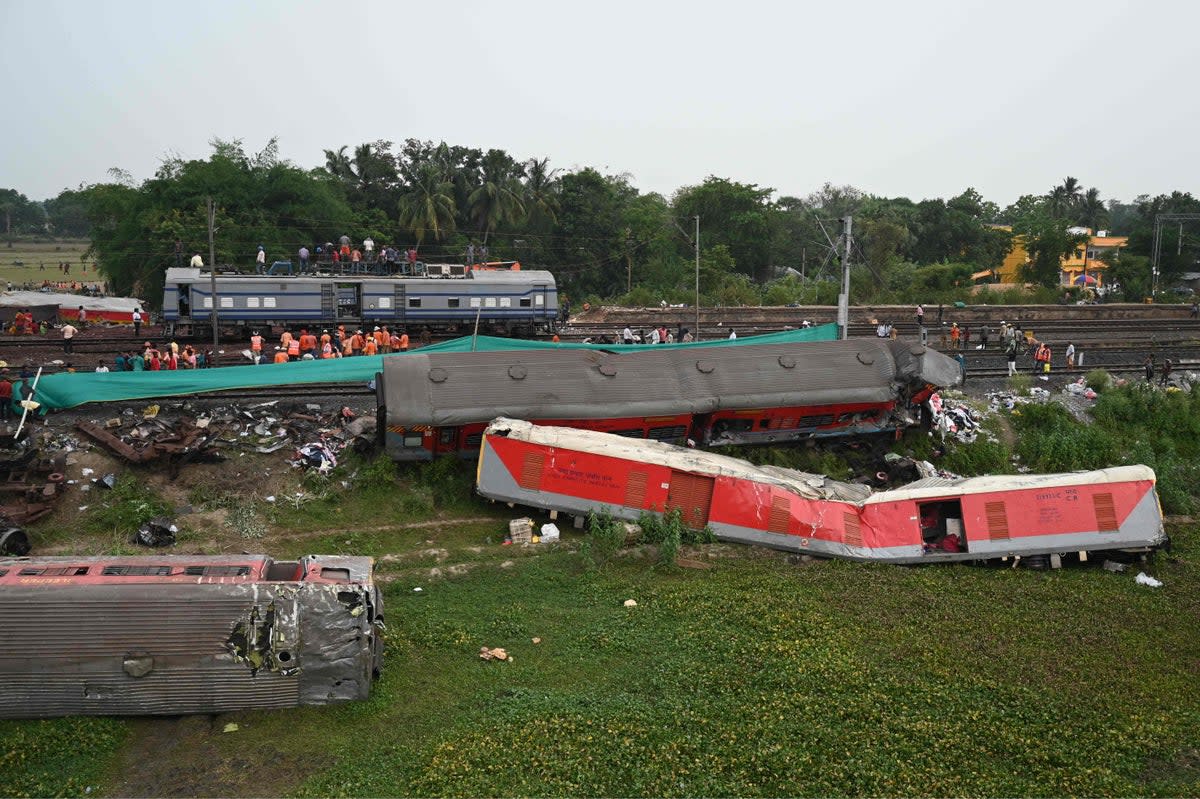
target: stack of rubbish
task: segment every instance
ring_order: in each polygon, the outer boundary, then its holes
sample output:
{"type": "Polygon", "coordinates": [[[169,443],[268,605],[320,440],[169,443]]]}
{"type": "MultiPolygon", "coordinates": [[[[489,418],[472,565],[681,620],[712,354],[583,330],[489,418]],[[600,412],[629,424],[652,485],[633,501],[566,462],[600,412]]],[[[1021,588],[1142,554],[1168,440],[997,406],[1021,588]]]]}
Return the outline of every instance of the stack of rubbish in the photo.
{"type": "Polygon", "coordinates": [[[1069,383],[1064,386],[1064,392],[1091,400],[1095,400],[1098,394],[1087,385],[1084,377],[1081,377],[1077,380],[1069,383]]]}
{"type": "Polygon", "coordinates": [[[514,544],[528,544],[532,542],[533,522],[531,518],[525,517],[509,521],[509,529],[508,542],[514,544]]]}
{"type": "Polygon", "coordinates": [[[964,443],[972,443],[977,437],[980,430],[980,424],[976,419],[973,412],[965,403],[947,401],[938,393],[933,393],[927,401],[933,425],[940,433],[943,442],[949,434],[964,443]]]}
{"type": "Polygon", "coordinates": [[[376,418],[370,415],[358,417],[347,407],[325,412],[320,404],[282,405],[276,400],[247,406],[228,405],[197,412],[185,403],[175,408],[181,415],[173,422],[164,421],[157,406],[149,406],[139,415],[130,408],[103,423],[95,421],[80,422],[76,428],[114,454],[131,463],[151,463],[166,457],[173,477],[181,464],[197,460],[218,461],[225,458],[218,449],[269,454],[280,451],[291,452],[293,465],[327,473],[336,466],[338,453],[348,445],[367,449],[375,444],[376,418]]]}

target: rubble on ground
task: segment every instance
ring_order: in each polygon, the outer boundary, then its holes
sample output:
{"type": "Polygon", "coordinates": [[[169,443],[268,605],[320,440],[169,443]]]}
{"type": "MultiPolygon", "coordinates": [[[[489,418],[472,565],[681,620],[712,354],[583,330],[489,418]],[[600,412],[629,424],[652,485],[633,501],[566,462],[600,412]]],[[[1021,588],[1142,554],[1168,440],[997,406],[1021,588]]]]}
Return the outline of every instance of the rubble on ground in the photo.
{"type": "Polygon", "coordinates": [[[246,406],[228,405],[194,413],[184,404],[184,414],[172,422],[161,418],[158,406],[150,406],[139,414],[130,409],[105,421],[81,421],[75,426],[79,431],[111,453],[130,463],[143,464],[166,460],[171,478],[177,475],[180,466],[191,461],[219,461],[228,457],[230,452],[269,454],[280,451],[291,452],[293,465],[317,468],[323,475],[337,465],[337,453],[348,446],[368,448],[374,444],[376,421],[374,416],[356,417],[347,407],[325,412],[319,404],[283,405],[278,400],[246,406]]]}

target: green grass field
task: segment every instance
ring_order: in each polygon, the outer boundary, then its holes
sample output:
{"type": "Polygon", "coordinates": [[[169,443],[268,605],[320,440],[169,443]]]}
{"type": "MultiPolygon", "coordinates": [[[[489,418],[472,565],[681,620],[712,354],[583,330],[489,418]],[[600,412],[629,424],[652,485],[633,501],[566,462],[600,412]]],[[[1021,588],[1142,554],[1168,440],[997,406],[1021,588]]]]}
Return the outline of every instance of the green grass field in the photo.
{"type": "Polygon", "coordinates": [[[389,530],[317,538],[321,551],[413,554],[383,563],[388,623],[386,673],[369,701],[338,707],[221,715],[190,752],[181,745],[162,768],[148,767],[130,783],[129,752],[155,748],[136,722],[104,719],[0,722],[4,794],[18,796],[165,792],[159,771],[188,775],[196,795],[454,795],[1066,796],[1195,795],[1200,788],[1200,698],[1195,690],[1200,649],[1196,530],[1175,530],[1178,548],[1155,563],[1165,588],[1153,590],[1095,567],[1051,572],[958,566],[917,568],[821,561],[793,565],[780,554],[720,546],[709,547],[711,570],[655,567],[653,553],[630,549],[598,569],[574,550],[582,537],[572,533],[555,549],[500,547],[497,534],[512,512],[470,501],[460,512],[494,521],[389,530]],[[482,662],[477,656],[480,646],[506,646],[514,662],[482,662]],[[237,734],[219,732],[228,721],[240,723],[237,734]]]}
{"type": "Polygon", "coordinates": [[[89,245],[86,240],[64,240],[57,242],[37,242],[15,241],[10,248],[7,242],[0,242],[0,283],[12,282],[16,286],[29,282],[40,283],[44,280],[57,280],[63,278],[63,274],[58,268],[59,263],[68,262],[72,265],[68,278],[87,281],[97,279],[90,259],[86,263],[88,272],[83,272],[83,256],[89,245]]]}

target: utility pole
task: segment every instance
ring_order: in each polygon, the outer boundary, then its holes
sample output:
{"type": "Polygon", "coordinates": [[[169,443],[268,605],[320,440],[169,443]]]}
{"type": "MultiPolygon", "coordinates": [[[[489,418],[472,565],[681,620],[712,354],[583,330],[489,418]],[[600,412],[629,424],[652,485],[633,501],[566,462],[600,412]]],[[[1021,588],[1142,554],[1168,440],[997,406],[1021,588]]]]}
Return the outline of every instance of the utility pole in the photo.
{"type": "Polygon", "coordinates": [[[695,226],[694,246],[695,250],[695,327],[694,340],[699,342],[700,338],[700,230],[699,226],[700,220],[700,215],[694,216],[695,226]]]}
{"type": "Polygon", "coordinates": [[[215,263],[215,204],[210,196],[207,200],[209,253],[211,311],[211,318],[213,337],[213,346],[212,353],[214,364],[217,360],[219,340],[218,304],[215,263]]]}
{"type": "Polygon", "coordinates": [[[852,216],[847,215],[844,219],[844,254],[842,262],[842,289],[839,295],[838,310],[838,323],[841,328],[840,338],[844,340],[848,338],[849,306],[850,274],[850,262],[852,242],[852,216]]]}

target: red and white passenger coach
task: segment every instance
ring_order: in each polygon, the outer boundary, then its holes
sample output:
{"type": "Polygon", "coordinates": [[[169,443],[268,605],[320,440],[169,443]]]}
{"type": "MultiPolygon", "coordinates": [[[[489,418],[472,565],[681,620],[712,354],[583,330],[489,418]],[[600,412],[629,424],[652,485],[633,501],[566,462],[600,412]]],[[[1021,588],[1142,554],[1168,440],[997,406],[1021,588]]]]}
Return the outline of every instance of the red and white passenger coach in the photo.
{"type": "Polygon", "coordinates": [[[1012,556],[1068,554],[1119,550],[1145,552],[1166,542],[1153,470],[1140,465],[1064,474],[990,476],[958,479],[926,478],[894,490],[880,491],[778,467],[760,466],[717,454],[583,430],[533,425],[525,421],[498,418],[487,427],[478,463],[477,490],[487,498],[581,516],[602,510],[632,521],[644,513],[663,513],[678,509],[686,525],[697,530],[708,525],[719,539],[838,558],[905,563],[991,559],[1012,556]]]}

